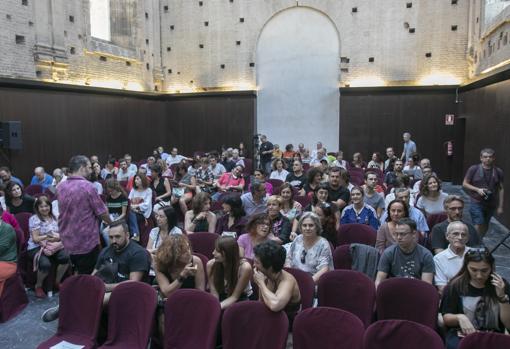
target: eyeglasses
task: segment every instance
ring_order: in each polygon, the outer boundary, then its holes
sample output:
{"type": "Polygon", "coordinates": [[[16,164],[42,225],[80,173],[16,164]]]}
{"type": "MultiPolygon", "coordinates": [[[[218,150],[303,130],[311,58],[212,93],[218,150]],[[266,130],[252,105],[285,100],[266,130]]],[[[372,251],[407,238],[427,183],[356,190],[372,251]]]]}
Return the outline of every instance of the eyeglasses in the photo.
{"type": "Polygon", "coordinates": [[[305,265],[307,252],[304,248],[303,251],[302,251],[300,260],[303,265],[304,263],[305,265]]]}

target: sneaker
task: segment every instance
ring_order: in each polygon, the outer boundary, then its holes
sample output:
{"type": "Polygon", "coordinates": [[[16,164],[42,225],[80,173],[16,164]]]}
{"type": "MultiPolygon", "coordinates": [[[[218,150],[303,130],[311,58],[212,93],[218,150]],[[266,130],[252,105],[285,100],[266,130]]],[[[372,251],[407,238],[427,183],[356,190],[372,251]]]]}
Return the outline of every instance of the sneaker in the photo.
{"type": "Polygon", "coordinates": [[[58,306],[47,309],[44,313],[43,313],[41,318],[43,322],[51,322],[57,319],[58,319],[59,313],[59,306],[58,306]]]}
{"type": "Polygon", "coordinates": [[[41,287],[37,287],[35,290],[35,296],[38,298],[46,298],[46,294],[42,288],[41,287]]]}

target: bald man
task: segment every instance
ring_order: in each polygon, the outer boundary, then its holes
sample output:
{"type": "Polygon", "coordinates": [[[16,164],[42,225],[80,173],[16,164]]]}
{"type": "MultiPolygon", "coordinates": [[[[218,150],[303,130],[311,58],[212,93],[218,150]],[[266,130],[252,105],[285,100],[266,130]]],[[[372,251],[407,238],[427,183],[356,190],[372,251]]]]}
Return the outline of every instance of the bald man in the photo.
{"type": "Polygon", "coordinates": [[[52,185],[53,181],[53,177],[45,172],[44,168],[42,167],[36,167],[34,171],[34,175],[32,178],[30,185],[40,185],[43,187],[43,191],[47,188],[52,185]]]}

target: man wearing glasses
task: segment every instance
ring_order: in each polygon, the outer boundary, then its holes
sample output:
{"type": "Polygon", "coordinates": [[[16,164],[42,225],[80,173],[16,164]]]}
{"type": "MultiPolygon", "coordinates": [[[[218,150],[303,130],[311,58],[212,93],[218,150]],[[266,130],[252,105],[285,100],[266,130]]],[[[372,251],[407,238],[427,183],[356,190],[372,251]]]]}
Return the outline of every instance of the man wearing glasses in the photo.
{"type": "Polygon", "coordinates": [[[447,225],[446,238],[449,243],[448,247],[434,257],[435,271],[434,283],[441,294],[449,281],[458,273],[462,266],[465,253],[470,249],[466,245],[470,235],[467,225],[460,221],[453,221],[447,225]]]}
{"type": "Polygon", "coordinates": [[[383,281],[389,277],[404,277],[420,279],[428,283],[432,284],[435,268],[432,254],[425,248],[418,244],[418,233],[416,229],[416,224],[412,219],[404,218],[397,222],[394,236],[398,244],[389,247],[384,251],[379,262],[375,284],[376,288],[383,281]]]}

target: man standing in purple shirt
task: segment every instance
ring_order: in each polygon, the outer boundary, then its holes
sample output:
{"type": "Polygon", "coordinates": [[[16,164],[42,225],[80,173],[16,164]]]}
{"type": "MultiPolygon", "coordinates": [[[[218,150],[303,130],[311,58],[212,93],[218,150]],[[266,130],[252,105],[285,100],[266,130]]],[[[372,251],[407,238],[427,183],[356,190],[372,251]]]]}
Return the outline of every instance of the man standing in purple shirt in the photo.
{"type": "MultiPolygon", "coordinates": [[[[99,244],[99,223],[98,219],[102,219],[106,224],[110,224],[111,220],[105,205],[92,184],[87,179],[92,172],[91,162],[86,156],[76,155],[71,158],[69,165],[70,174],[65,182],[61,183],[57,189],[57,196],[59,208],[59,214],[58,223],[60,236],[65,249],[69,253],[74,270],[76,274],[91,274],[94,269],[100,251],[99,244]]],[[[43,321],[52,321],[58,318],[58,306],[45,311],[43,315],[43,321]]]]}

